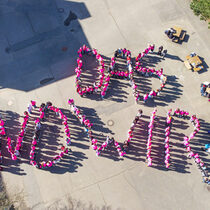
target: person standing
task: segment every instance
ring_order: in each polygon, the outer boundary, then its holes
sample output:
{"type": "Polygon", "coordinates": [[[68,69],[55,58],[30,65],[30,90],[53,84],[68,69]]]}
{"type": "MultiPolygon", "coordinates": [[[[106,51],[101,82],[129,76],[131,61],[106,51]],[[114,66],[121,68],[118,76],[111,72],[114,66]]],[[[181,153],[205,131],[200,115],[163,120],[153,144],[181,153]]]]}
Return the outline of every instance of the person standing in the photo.
{"type": "Polygon", "coordinates": [[[160,46],[158,49],[158,55],[162,56],[160,55],[162,55],[163,47],[164,46],[160,46]]]}
{"type": "Polygon", "coordinates": [[[164,51],[163,49],[162,58],[164,58],[167,52],[166,48],[164,51]]]}
{"type": "Polygon", "coordinates": [[[152,44],[151,47],[151,52],[153,53],[155,46],[155,44],[152,44]]]}
{"type": "Polygon", "coordinates": [[[32,105],[31,102],[28,106],[28,113],[30,113],[31,115],[32,111],[32,105]]]}
{"type": "Polygon", "coordinates": [[[33,108],[36,108],[36,101],[31,100],[31,104],[33,108]]]}

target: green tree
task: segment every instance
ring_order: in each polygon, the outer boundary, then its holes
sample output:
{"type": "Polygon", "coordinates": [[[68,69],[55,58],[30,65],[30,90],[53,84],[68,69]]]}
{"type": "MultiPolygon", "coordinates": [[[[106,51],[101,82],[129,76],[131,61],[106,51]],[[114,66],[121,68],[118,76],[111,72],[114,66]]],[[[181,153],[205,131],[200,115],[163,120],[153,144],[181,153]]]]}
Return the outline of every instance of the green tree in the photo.
{"type": "Polygon", "coordinates": [[[210,0],[192,0],[191,4],[190,5],[190,6],[193,11],[195,15],[200,16],[201,21],[202,20],[206,20],[205,21],[210,19],[210,0]]]}

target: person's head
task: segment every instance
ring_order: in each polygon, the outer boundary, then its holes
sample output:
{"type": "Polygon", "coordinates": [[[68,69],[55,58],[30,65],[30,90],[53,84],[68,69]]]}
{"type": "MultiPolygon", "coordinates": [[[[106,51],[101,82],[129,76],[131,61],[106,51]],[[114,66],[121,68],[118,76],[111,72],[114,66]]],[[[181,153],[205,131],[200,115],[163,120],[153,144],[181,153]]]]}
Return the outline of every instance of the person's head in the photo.
{"type": "Polygon", "coordinates": [[[141,115],[143,111],[141,110],[143,109],[139,109],[139,112],[141,115]]]}

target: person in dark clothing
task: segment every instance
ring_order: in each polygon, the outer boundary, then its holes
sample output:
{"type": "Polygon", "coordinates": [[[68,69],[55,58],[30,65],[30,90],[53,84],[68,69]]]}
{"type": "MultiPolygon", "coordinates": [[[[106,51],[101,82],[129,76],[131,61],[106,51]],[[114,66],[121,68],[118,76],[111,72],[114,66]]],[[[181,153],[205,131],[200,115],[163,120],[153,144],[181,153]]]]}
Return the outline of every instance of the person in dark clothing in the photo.
{"type": "Polygon", "coordinates": [[[162,56],[160,55],[162,55],[163,46],[160,46],[158,49],[158,55],[162,56]]]}
{"type": "Polygon", "coordinates": [[[167,52],[166,48],[164,51],[163,49],[162,57],[164,58],[167,52]]]}

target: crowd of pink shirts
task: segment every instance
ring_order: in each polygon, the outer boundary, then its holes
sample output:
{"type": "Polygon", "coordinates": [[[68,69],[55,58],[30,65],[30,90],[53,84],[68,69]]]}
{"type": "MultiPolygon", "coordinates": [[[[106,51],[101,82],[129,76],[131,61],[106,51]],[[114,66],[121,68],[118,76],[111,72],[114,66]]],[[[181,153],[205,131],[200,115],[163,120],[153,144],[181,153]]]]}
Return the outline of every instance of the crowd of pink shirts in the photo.
{"type": "Polygon", "coordinates": [[[29,119],[29,115],[27,111],[25,112],[24,113],[24,117],[23,122],[21,126],[21,129],[18,135],[14,149],[13,148],[12,143],[13,145],[11,138],[8,136],[7,135],[4,126],[4,121],[2,120],[0,120],[0,135],[2,135],[6,137],[7,143],[7,149],[11,156],[12,160],[16,160],[19,155],[20,157],[20,148],[21,148],[25,133],[27,125],[29,119]]]}
{"type": "Polygon", "coordinates": [[[148,132],[147,147],[147,166],[152,166],[151,150],[152,146],[152,133],[154,126],[154,120],[156,117],[156,115],[157,109],[155,108],[152,113],[151,117],[150,118],[150,122],[148,126],[148,132]]]}
{"type": "Polygon", "coordinates": [[[199,165],[201,166],[199,167],[204,167],[204,163],[203,162],[200,158],[198,153],[194,153],[191,148],[189,144],[190,140],[192,140],[199,131],[200,129],[200,124],[198,118],[194,115],[192,116],[191,116],[190,120],[194,127],[194,128],[193,132],[188,136],[190,137],[185,136],[184,138],[184,142],[183,142],[186,148],[186,150],[188,153],[188,157],[193,158],[194,158],[195,162],[199,165]]]}
{"type": "Polygon", "coordinates": [[[64,129],[66,137],[66,142],[67,146],[69,146],[71,142],[70,137],[70,132],[69,127],[67,121],[68,120],[66,116],[64,115],[60,109],[55,107],[51,105],[46,105],[44,106],[39,108],[40,113],[40,117],[35,120],[35,134],[33,138],[31,148],[30,155],[30,159],[31,159],[30,163],[37,168],[42,169],[47,167],[51,167],[55,165],[59,162],[60,162],[64,155],[68,153],[68,149],[64,146],[61,146],[61,150],[60,153],[55,156],[52,160],[39,162],[36,161],[36,148],[37,144],[39,141],[39,136],[36,135],[36,131],[41,129],[41,121],[44,119],[46,111],[48,111],[50,110],[56,113],[56,114],[62,121],[63,126],[64,124],[64,129]]]}
{"type": "MultiPolygon", "coordinates": [[[[159,78],[161,82],[161,85],[159,89],[155,90],[151,90],[150,92],[143,95],[143,100],[145,103],[148,99],[149,98],[153,98],[160,94],[160,93],[165,86],[167,80],[166,76],[163,75],[163,69],[161,68],[160,70],[156,70],[153,68],[148,68],[142,67],[141,61],[141,57],[142,58],[148,54],[151,50],[153,53],[154,47],[154,45],[149,45],[149,47],[145,49],[146,50],[142,53],[138,53],[140,54],[136,57],[135,70],[135,72],[141,73],[142,76],[146,76],[147,77],[151,76],[155,76],[159,78]]],[[[140,93],[138,95],[138,100],[140,99],[139,97],[140,93]]]]}
{"type": "Polygon", "coordinates": [[[147,48],[141,53],[136,57],[136,62],[135,69],[133,70],[131,59],[131,52],[128,50],[124,48],[125,49],[119,49],[115,51],[115,56],[111,58],[111,61],[109,69],[109,73],[108,78],[113,77],[129,79],[133,92],[133,94],[137,102],[143,98],[144,102],[146,102],[148,98],[152,98],[160,94],[160,93],[165,86],[167,79],[163,74],[163,69],[157,70],[153,69],[145,68],[141,66],[140,60],[145,56],[151,51],[153,52],[154,48],[154,45],[149,45],[149,47],[147,48]],[[137,86],[135,82],[134,75],[134,71],[136,72],[141,72],[142,75],[147,76],[157,76],[160,80],[161,81],[161,85],[159,89],[155,90],[151,90],[150,92],[146,94],[145,93],[143,97],[140,97],[140,91],[137,91],[137,86]],[[115,69],[116,59],[118,57],[126,58],[127,70],[128,71],[118,71],[115,69]]]}
{"type": "Polygon", "coordinates": [[[78,51],[79,58],[78,56],[77,61],[77,67],[75,68],[76,78],[76,89],[80,96],[84,96],[82,95],[87,94],[93,93],[93,91],[97,92],[100,88],[101,90],[101,96],[105,95],[104,92],[105,90],[106,92],[105,86],[103,87],[102,88],[105,76],[104,71],[105,71],[104,62],[102,56],[98,53],[96,49],[92,49],[92,50],[85,45],[83,45],[78,51]],[[99,64],[98,68],[99,78],[99,82],[96,82],[92,85],[84,87],[82,87],[82,83],[81,76],[83,65],[82,58],[84,54],[92,55],[95,56],[99,64]]]}
{"type": "MultiPolygon", "coordinates": [[[[4,122],[1,118],[0,120],[0,136],[5,136],[6,134],[5,127],[4,126],[4,122]]],[[[1,150],[0,151],[0,164],[2,164],[3,158],[1,150]]],[[[0,167],[0,170],[2,170],[2,167],[0,167]]]]}
{"type": "Polygon", "coordinates": [[[78,51],[79,58],[77,60],[77,68],[75,69],[76,75],[76,84],[77,92],[82,96],[87,93],[91,93],[96,92],[100,89],[101,98],[103,99],[107,92],[111,77],[124,78],[129,80],[133,91],[133,94],[137,102],[143,99],[144,103],[149,99],[147,98],[152,98],[160,94],[160,93],[165,86],[167,78],[163,74],[163,69],[158,70],[146,68],[142,67],[140,62],[142,58],[148,54],[149,52],[154,50],[154,45],[151,45],[136,57],[136,66],[134,70],[133,70],[131,58],[131,52],[125,48],[123,49],[120,48],[115,51],[115,55],[111,58],[111,62],[110,62],[108,74],[105,75],[104,61],[101,55],[94,49],[92,50],[85,45],[83,45],[78,51]],[[99,77],[99,82],[96,82],[92,85],[86,87],[82,87],[81,82],[80,76],[82,72],[82,58],[81,60],[83,54],[91,54],[95,55],[99,63],[99,67],[98,68],[100,76],[99,77]],[[160,88],[156,90],[152,90],[148,93],[147,93],[140,97],[140,91],[137,91],[137,86],[134,79],[134,71],[139,72],[143,75],[148,76],[156,76],[160,79],[161,83],[160,88]],[[115,69],[116,65],[116,57],[121,57],[126,59],[127,71],[119,71],[115,69]]]}
{"type": "Polygon", "coordinates": [[[176,116],[180,118],[184,118],[184,119],[189,117],[189,112],[182,110],[181,111],[178,107],[176,110],[175,108],[174,115],[175,116],[176,116]]]}
{"type": "MultiPolygon", "coordinates": [[[[190,118],[190,120],[193,125],[194,129],[192,133],[188,136],[185,136],[184,139],[183,143],[188,154],[189,159],[190,158],[193,158],[198,167],[200,168],[203,176],[209,180],[208,175],[207,169],[200,157],[198,153],[194,153],[191,148],[190,144],[190,140],[192,140],[199,131],[200,129],[200,123],[196,115],[192,115],[190,118]]],[[[174,116],[176,116],[182,118],[188,118],[189,116],[189,112],[183,110],[177,109],[174,112],[174,116]]],[[[209,183],[209,181],[206,182],[209,183]]]]}
{"type": "Polygon", "coordinates": [[[113,143],[117,150],[120,156],[123,156],[124,154],[118,142],[113,139],[109,139],[109,137],[107,137],[107,140],[100,146],[97,145],[98,141],[96,138],[93,138],[92,128],[93,124],[87,119],[85,115],[83,115],[80,109],[76,107],[76,106],[73,99],[69,99],[68,102],[69,106],[70,104],[70,109],[73,114],[77,117],[82,125],[84,125],[85,129],[86,132],[89,138],[91,143],[92,149],[96,151],[96,155],[99,156],[102,151],[109,145],[112,143],[113,143]]]}
{"type": "Polygon", "coordinates": [[[169,142],[170,134],[172,119],[171,115],[172,109],[170,109],[167,113],[166,124],[167,126],[165,130],[165,162],[164,160],[166,168],[169,168],[170,164],[169,162],[170,156],[169,142]]]}
{"type": "MultiPolygon", "coordinates": [[[[41,129],[41,122],[43,121],[46,112],[51,111],[55,112],[57,116],[61,119],[64,126],[65,133],[66,137],[66,145],[70,147],[71,141],[71,137],[69,127],[67,122],[67,118],[60,109],[48,104],[39,107],[40,115],[35,121],[35,133],[32,142],[30,154],[30,163],[34,166],[38,168],[53,167],[56,163],[60,162],[64,155],[64,154],[68,153],[68,148],[64,146],[61,147],[61,152],[52,159],[48,161],[36,162],[36,146],[39,141],[39,137],[36,132],[41,129]]],[[[134,128],[142,114],[142,111],[140,110],[128,131],[128,139],[124,142],[122,148],[117,141],[112,138],[107,137],[106,141],[101,144],[101,146],[98,146],[98,141],[93,137],[92,128],[93,124],[88,120],[84,114],[82,114],[81,110],[76,107],[73,99],[69,99],[68,103],[70,106],[71,111],[79,120],[84,127],[87,134],[90,140],[92,148],[96,151],[96,155],[99,156],[109,145],[113,144],[118,152],[120,157],[123,157],[126,153],[126,151],[133,137],[134,128]]],[[[7,143],[7,148],[13,160],[16,160],[19,155],[20,157],[20,150],[26,130],[27,124],[29,119],[29,115],[27,111],[24,114],[24,118],[23,122],[21,126],[21,130],[18,136],[14,150],[13,149],[11,140],[6,134],[4,121],[0,118],[0,136],[6,137],[7,143]]],[[[189,143],[195,136],[200,130],[200,125],[199,121],[194,114],[190,119],[194,127],[193,132],[188,136],[190,137],[185,136],[183,143],[188,153],[188,157],[193,158],[200,169],[206,173],[206,167],[203,162],[200,158],[199,154],[193,152],[189,143]]],[[[170,158],[169,141],[172,119],[171,112],[173,111],[170,109],[167,114],[166,122],[165,135],[165,165],[168,169],[170,165],[169,162],[170,158]]],[[[152,166],[151,150],[152,146],[152,133],[154,126],[154,122],[156,115],[157,109],[155,108],[152,113],[148,127],[147,152],[147,165],[152,166]]],[[[189,118],[189,113],[183,110],[176,109],[172,115],[183,118],[189,118]]],[[[37,102],[31,101],[32,106],[35,108],[37,102]]],[[[1,151],[0,153],[0,157],[2,160],[1,151]]]]}
{"type": "Polygon", "coordinates": [[[132,140],[134,127],[133,126],[129,129],[128,134],[128,138],[124,143],[122,147],[120,145],[114,138],[109,138],[111,137],[107,136],[106,141],[101,144],[101,146],[98,146],[98,141],[97,139],[93,137],[92,127],[93,125],[81,111],[74,103],[74,100],[69,98],[68,103],[70,105],[70,109],[73,114],[78,118],[81,124],[85,127],[85,131],[89,137],[92,148],[92,149],[96,151],[96,155],[99,156],[103,150],[104,151],[109,145],[113,144],[116,149],[120,157],[122,157],[126,154],[126,150],[131,140],[132,140]]]}

